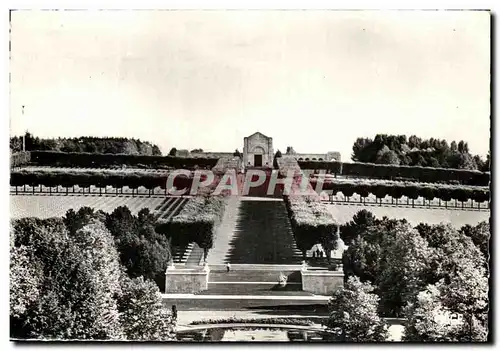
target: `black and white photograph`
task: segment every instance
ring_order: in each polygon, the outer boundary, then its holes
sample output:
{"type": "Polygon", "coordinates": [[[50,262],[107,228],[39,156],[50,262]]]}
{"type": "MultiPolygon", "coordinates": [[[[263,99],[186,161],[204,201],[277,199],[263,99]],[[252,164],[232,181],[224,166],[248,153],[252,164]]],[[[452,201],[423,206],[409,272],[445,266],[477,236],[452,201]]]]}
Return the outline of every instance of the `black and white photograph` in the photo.
{"type": "Polygon", "coordinates": [[[489,10],[332,10],[226,9],[71,10],[47,9],[9,9],[8,106],[10,157],[8,231],[9,341],[16,344],[39,342],[271,343],[486,343],[492,340],[491,250],[492,62],[493,13],[489,10]]]}

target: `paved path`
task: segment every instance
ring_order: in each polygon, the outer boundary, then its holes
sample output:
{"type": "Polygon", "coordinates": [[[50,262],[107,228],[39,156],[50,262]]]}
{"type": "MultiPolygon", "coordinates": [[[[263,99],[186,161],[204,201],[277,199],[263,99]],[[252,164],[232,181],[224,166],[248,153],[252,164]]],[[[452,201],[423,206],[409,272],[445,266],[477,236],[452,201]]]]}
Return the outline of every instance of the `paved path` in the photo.
{"type": "Polygon", "coordinates": [[[209,265],[222,264],[226,264],[226,257],[229,252],[232,239],[236,228],[237,220],[239,216],[240,200],[240,196],[230,196],[229,198],[221,224],[217,229],[213,247],[209,252],[207,260],[209,265]]]}

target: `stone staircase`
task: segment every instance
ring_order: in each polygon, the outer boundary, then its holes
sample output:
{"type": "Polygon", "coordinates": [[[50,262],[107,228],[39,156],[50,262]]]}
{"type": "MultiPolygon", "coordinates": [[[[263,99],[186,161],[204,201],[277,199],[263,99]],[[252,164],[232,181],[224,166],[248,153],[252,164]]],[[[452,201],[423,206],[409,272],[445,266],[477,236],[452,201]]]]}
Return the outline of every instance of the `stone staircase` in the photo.
{"type": "Polygon", "coordinates": [[[226,259],[228,253],[230,249],[230,245],[235,231],[240,209],[240,196],[230,196],[228,200],[222,221],[216,232],[213,248],[209,252],[207,260],[208,264],[211,265],[223,264],[227,262],[226,259]]]}
{"type": "Polygon", "coordinates": [[[232,240],[229,244],[229,251],[226,259],[232,264],[265,264],[276,265],[291,264],[300,265],[302,262],[302,256],[296,245],[287,214],[283,201],[271,201],[249,200],[246,198],[242,198],[240,209],[240,213],[232,240]]]}
{"type": "Polygon", "coordinates": [[[302,283],[301,276],[299,271],[262,270],[255,268],[255,270],[239,270],[236,265],[235,270],[228,271],[221,269],[211,271],[209,277],[208,289],[199,293],[201,295],[237,295],[246,296],[250,295],[255,296],[312,296],[312,294],[302,291],[302,283]],[[287,286],[281,288],[278,283],[278,278],[281,272],[288,276],[287,286]]]}

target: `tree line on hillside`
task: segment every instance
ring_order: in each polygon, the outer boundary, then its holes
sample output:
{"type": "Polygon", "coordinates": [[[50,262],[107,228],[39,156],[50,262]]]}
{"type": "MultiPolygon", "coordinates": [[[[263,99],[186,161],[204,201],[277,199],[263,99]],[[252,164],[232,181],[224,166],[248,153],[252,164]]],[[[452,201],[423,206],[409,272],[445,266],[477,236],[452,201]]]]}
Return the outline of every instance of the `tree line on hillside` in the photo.
{"type": "MultiPolygon", "coordinates": [[[[38,150],[66,152],[87,153],[112,154],[143,155],[162,155],[158,146],[149,142],[131,138],[109,137],[91,137],[87,136],[75,138],[42,138],[36,137],[28,132],[24,136],[25,150],[28,151],[38,150]]],[[[23,136],[15,136],[10,138],[10,148],[11,152],[18,152],[23,151],[23,136]]]]}
{"type": "Polygon", "coordinates": [[[458,142],[452,141],[449,145],[446,140],[434,139],[436,138],[424,139],[413,135],[408,138],[404,135],[395,135],[377,134],[374,139],[368,138],[359,138],[353,143],[353,148],[352,160],[357,162],[400,165],[463,169],[486,171],[490,171],[490,154],[489,152],[485,161],[478,155],[472,155],[469,150],[468,143],[462,140],[458,142]]]}
{"type": "Polygon", "coordinates": [[[84,207],[77,211],[69,210],[63,218],[40,219],[36,218],[25,218],[11,221],[10,248],[10,334],[12,338],[56,339],[137,340],[173,340],[175,320],[163,304],[156,281],[163,275],[170,258],[169,242],[154,230],[155,219],[147,209],[141,210],[136,217],[125,207],[119,207],[110,214],[84,207]]]}
{"type": "Polygon", "coordinates": [[[482,222],[475,226],[466,225],[459,230],[445,224],[433,225],[421,224],[414,228],[405,220],[383,218],[378,220],[369,211],[363,210],[355,215],[352,221],[341,227],[341,236],[348,247],[343,256],[346,285],[334,294],[330,303],[330,318],[327,324],[330,331],[346,341],[384,341],[387,337],[387,325],[380,316],[405,318],[403,340],[415,342],[433,342],[452,341],[457,342],[486,341],[488,337],[488,260],[490,229],[489,223],[482,222]]]}
{"type": "MultiPolygon", "coordinates": [[[[401,181],[402,180],[409,180],[427,183],[447,183],[480,186],[485,186],[489,185],[490,179],[490,173],[477,170],[442,168],[403,165],[395,164],[384,164],[353,162],[327,161],[308,160],[306,161],[302,160],[296,161],[291,158],[287,157],[288,162],[295,161],[302,170],[313,171],[313,176],[319,172],[325,172],[328,174],[333,174],[335,178],[340,175],[352,178],[367,178],[391,180],[401,181]]],[[[274,157],[273,163],[274,169],[280,169],[279,162],[284,158],[278,149],[274,157]]]]}

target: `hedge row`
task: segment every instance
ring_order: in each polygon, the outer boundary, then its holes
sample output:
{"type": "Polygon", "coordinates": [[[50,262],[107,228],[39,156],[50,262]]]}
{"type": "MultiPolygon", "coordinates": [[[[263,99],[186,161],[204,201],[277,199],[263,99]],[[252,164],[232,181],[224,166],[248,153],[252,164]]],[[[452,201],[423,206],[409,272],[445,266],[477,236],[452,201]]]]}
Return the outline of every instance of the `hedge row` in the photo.
{"type": "Polygon", "coordinates": [[[220,196],[197,196],[190,199],[180,212],[169,221],[160,218],[157,223],[156,230],[159,233],[165,234],[171,241],[174,246],[184,246],[192,242],[196,243],[200,247],[204,250],[204,256],[206,260],[208,252],[213,246],[215,231],[222,220],[226,205],[226,197],[220,196]]]}
{"type": "MultiPolygon", "coordinates": [[[[165,189],[167,185],[167,180],[170,173],[155,173],[136,171],[132,172],[126,171],[119,171],[105,170],[85,172],[79,171],[40,171],[21,170],[11,172],[10,186],[21,186],[25,185],[36,186],[42,185],[48,187],[60,186],[67,187],[77,186],[84,187],[94,186],[101,187],[111,186],[115,188],[120,188],[126,186],[130,188],[135,189],[142,186],[148,189],[153,189],[157,187],[165,189]]],[[[192,176],[188,177],[181,175],[175,177],[173,184],[177,189],[190,188],[193,181],[192,176]]]]}
{"type": "MultiPolygon", "coordinates": [[[[110,169],[88,170],[75,169],[63,170],[52,169],[42,170],[30,170],[23,169],[11,172],[10,185],[15,186],[29,185],[34,187],[41,185],[48,187],[62,186],[65,187],[79,186],[84,188],[94,186],[101,188],[109,186],[116,188],[121,188],[126,186],[132,189],[143,187],[147,189],[153,189],[158,187],[167,190],[167,181],[172,172],[168,171],[158,173],[141,170],[114,170],[110,169]]],[[[173,186],[180,190],[185,189],[189,192],[193,184],[194,174],[192,171],[189,176],[182,174],[177,174],[173,180],[173,186]]],[[[209,186],[198,188],[198,194],[210,194],[216,189],[222,176],[216,173],[212,182],[209,186]]],[[[204,181],[207,176],[201,173],[200,180],[204,181]]],[[[225,189],[222,194],[229,193],[225,189]]]]}
{"type": "Polygon", "coordinates": [[[305,261],[306,255],[306,251],[316,244],[321,244],[327,253],[327,258],[330,258],[330,251],[336,248],[338,236],[337,233],[337,223],[325,204],[300,196],[284,196],[285,203],[297,246],[302,252],[305,261]]]}
{"type": "MultiPolygon", "coordinates": [[[[489,201],[490,193],[487,187],[458,186],[454,185],[438,184],[422,184],[410,182],[400,182],[360,180],[346,181],[333,179],[329,181],[324,182],[322,186],[322,190],[330,190],[334,193],[341,192],[347,197],[351,196],[355,193],[363,197],[367,197],[370,193],[381,199],[388,195],[395,199],[399,199],[404,196],[410,199],[415,199],[422,197],[428,200],[432,200],[438,198],[444,201],[449,201],[453,199],[464,202],[471,199],[477,202],[489,201]]],[[[311,179],[311,186],[316,187],[317,179],[311,179]]]]}
{"type": "Polygon", "coordinates": [[[212,169],[216,164],[219,158],[196,158],[192,157],[188,158],[169,156],[157,156],[118,154],[75,153],[70,153],[50,151],[32,151],[31,162],[41,165],[69,167],[87,167],[103,168],[115,166],[128,166],[133,167],[156,168],[191,169],[212,169]]]}
{"type": "Polygon", "coordinates": [[[31,154],[28,150],[28,152],[19,152],[11,154],[10,160],[11,166],[11,168],[15,167],[19,167],[27,164],[30,163],[31,159],[31,154]]]}
{"type": "Polygon", "coordinates": [[[479,186],[485,186],[489,185],[490,179],[490,173],[473,170],[425,167],[415,166],[405,166],[367,163],[345,163],[333,161],[332,162],[324,161],[298,161],[299,166],[303,169],[320,170],[325,170],[335,174],[382,179],[412,179],[421,182],[436,183],[457,182],[461,184],[479,186]]]}

